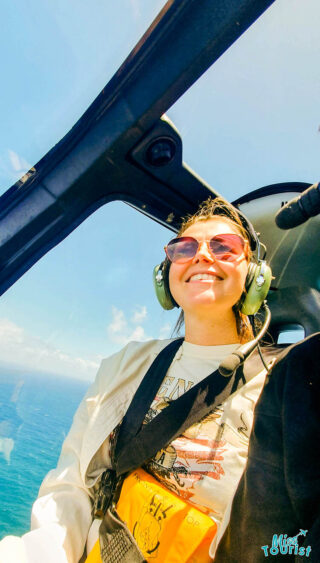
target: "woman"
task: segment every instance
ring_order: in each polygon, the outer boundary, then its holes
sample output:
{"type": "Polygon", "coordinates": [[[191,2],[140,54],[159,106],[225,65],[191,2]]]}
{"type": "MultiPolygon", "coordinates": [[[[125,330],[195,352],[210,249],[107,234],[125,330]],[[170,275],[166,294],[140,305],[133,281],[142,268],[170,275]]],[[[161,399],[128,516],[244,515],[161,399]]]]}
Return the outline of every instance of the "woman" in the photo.
{"type": "MultiPolygon", "coordinates": [[[[162,269],[171,300],[183,309],[186,335],[168,370],[159,381],[159,388],[143,422],[148,424],[175,400],[217,369],[223,359],[253,336],[247,317],[240,312],[254,241],[247,222],[224,199],[209,200],[201,205],[197,213],[183,222],[177,238],[166,246],[167,257],[162,269]]],[[[152,341],[144,343],[131,343],[120,352],[102,362],[97,377],[77,411],[69,434],[64,443],[57,468],[49,473],[43,482],[32,512],[32,531],[25,535],[17,548],[24,552],[25,562],[77,563],[85,551],[90,555],[97,541],[100,521],[91,516],[92,503],[103,471],[112,465],[119,425],[125,414],[133,396],[147,371],[170,341],[152,341]]],[[[254,407],[264,383],[265,373],[264,369],[229,396],[207,416],[186,430],[144,464],[147,484],[146,489],[160,483],[162,487],[196,511],[193,523],[204,519],[204,533],[196,529],[192,540],[185,536],[185,556],[174,552],[181,547],[172,535],[173,524],[168,525],[171,506],[160,506],[154,493],[148,508],[142,503],[139,518],[131,530],[145,557],[151,561],[211,561],[218,543],[227,525],[230,506],[245,465],[254,407]]],[[[130,502],[121,495],[118,506],[122,516],[130,502]]]]}

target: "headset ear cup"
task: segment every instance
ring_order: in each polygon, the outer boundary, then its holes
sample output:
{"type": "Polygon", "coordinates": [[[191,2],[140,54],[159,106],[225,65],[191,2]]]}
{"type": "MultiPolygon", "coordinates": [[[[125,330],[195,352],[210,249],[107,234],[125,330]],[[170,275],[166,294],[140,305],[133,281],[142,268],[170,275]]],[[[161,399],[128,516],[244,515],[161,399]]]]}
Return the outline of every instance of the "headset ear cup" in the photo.
{"type": "Polygon", "coordinates": [[[253,315],[259,310],[268,293],[271,284],[272,276],[271,268],[267,265],[265,261],[259,261],[259,264],[250,263],[249,265],[246,283],[246,293],[239,309],[242,314],[249,315],[253,315]]]}
{"type": "Polygon", "coordinates": [[[153,280],[155,292],[158,300],[163,309],[170,310],[178,306],[174,300],[171,294],[168,282],[168,276],[165,270],[166,266],[164,262],[159,265],[155,266],[153,273],[153,280]]]}

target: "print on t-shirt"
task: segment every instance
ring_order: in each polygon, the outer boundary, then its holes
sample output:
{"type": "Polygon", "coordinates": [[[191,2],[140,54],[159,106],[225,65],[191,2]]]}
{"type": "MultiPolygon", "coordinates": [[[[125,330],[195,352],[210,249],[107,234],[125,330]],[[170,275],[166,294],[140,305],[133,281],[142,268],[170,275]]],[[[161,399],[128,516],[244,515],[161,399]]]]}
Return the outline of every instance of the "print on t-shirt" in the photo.
{"type": "MultiPolygon", "coordinates": [[[[229,471],[226,472],[225,463],[229,466],[231,458],[237,449],[247,449],[248,437],[247,433],[248,427],[244,413],[238,413],[238,425],[234,427],[230,426],[229,421],[224,419],[224,409],[220,406],[199,422],[193,425],[180,436],[174,440],[165,448],[159,451],[144,467],[166,487],[194,505],[199,509],[208,514],[218,516],[220,512],[219,493],[216,503],[214,498],[218,483],[222,479],[230,479],[229,471]]],[[[172,401],[176,399],[192,387],[194,382],[167,376],[164,380],[146,416],[145,420],[146,424],[151,420],[172,401]]]]}

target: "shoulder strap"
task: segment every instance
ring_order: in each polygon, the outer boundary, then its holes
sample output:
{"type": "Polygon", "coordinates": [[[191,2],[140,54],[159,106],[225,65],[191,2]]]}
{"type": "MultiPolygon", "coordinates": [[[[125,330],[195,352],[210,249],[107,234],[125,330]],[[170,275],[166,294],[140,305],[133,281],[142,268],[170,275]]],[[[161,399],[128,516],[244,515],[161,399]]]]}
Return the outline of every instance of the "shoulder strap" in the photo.
{"type": "Polygon", "coordinates": [[[139,467],[193,424],[200,420],[220,404],[237,388],[245,382],[242,366],[231,377],[223,377],[217,370],[198,383],[177,399],[172,402],[148,424],[142,425],[146,413],[150,406],[168,368],[182,340],[173,342],[160,353],[149,369],[144,379],[138,389],[123,420],[119,433],[115,449],[114,462],[114,467],[118,475],[131,471],[139,467]],[[152,387],[152,395],[148,394],[152,387]]]}
{"type": "Polygon", "coordinates": [[[115,457],[123,448],[140,430],[146,415],[167,372],[174,358],[184,339],[180,338],[171,342],[159,353],[149,368],[135,393],[121,424],[115,449],[115,457]]]}

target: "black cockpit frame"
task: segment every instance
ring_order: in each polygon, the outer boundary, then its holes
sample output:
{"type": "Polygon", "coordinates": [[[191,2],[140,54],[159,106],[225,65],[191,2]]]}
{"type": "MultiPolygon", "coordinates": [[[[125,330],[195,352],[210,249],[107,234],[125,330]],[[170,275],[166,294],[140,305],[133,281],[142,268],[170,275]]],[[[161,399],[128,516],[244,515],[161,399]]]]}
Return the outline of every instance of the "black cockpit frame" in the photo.
{"type": "Polygon", "coordinates": [[[172,125],[160,118],[174,103],[275,0],[170,0],[114,76],[85,113],[67,135],[22,178],[0,198],[0,295],[4,292],[47,252],[61,241],[95,210],[109,201],[123,200],[160,223],[175,231],[181,216],[189,212],[211,193],[217,193],[182,163],[182,140],[172,125]]]}

